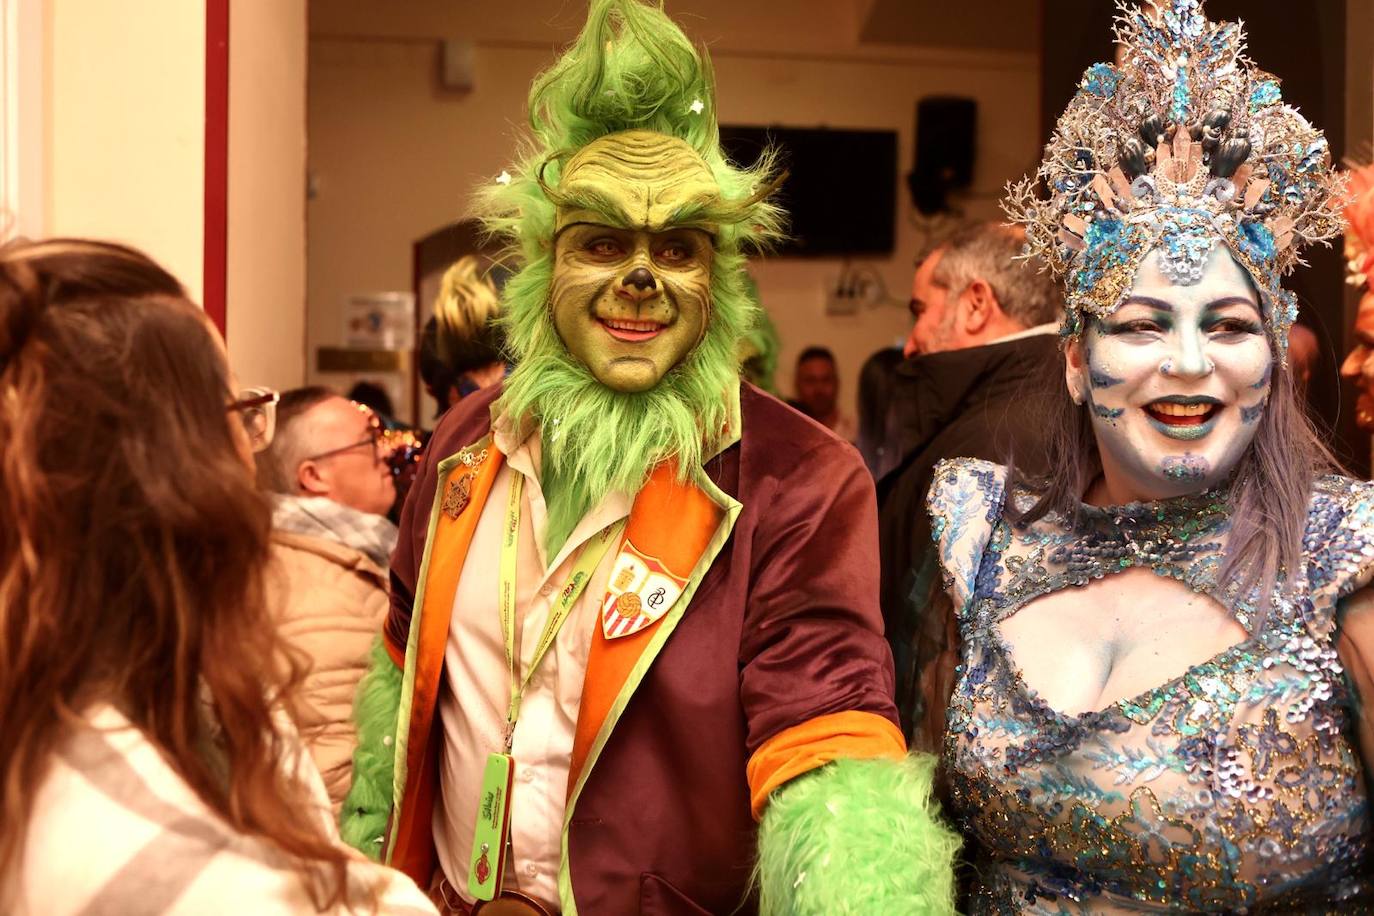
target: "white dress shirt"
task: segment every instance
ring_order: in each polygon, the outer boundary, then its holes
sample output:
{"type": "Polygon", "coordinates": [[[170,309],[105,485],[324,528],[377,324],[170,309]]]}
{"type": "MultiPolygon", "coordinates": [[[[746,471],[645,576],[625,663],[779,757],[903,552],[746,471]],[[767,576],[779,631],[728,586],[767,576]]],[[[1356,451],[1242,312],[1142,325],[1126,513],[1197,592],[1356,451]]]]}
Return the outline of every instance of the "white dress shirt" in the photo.
{"type": "MultiPolygon", "coordinates": [[[[556,596],[566,582],[584,544],[603,528],[629,516],[631,498],[614,492],[583,518],[551,563],[542,543],[548,513],[539,480],[540,438],[536,427],[522,440],[506,425],[498,423],[493,434],[496,446],[507,458],[496,477],[477,524],[455,595],[438,706],[441,724],[440,802],[435,808],[433,826],[439,862],[454,889],[467,900],[468,865],[483,774],[488,754],[501,752],[511,688],[498,607],[499,561],[503,525],[513,474],[525,477],[517,554],[516,628],[521,678],[526,672],[556,596]]],[[[505,885],[550,903],[559,901],[557,886],[569,766],[590,646],[618,545],[612,544],[598,565],[524,693],[514,737],[515,778],[511,796],[511,858],[506,864],[505,885]]]]}

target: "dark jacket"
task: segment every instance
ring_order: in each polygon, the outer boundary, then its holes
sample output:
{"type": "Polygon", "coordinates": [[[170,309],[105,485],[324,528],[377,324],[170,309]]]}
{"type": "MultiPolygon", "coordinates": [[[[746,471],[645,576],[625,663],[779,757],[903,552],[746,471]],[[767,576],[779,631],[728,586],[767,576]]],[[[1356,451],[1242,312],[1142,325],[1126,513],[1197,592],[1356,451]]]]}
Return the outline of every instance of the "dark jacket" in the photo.
{"type": "Polygon", "coordinates": [[[878,483],[881,571],[881,601],[888,640],[893,648],[897,680],[897,700],[906,734],[911,735],[912,718],[920,716],[919,679],[924,655],[918,647],[924,628],[939,626],[925,614],[932,590],[938,591],[938,569],[925,502],[936,462],[944,458],[975,457],[1008,464],[1012,458],[1031,472],[1043,470],[1045,398],[1061,393],[1064,384],[1056,334],[1041,334],[1005,342],[911,358],[898,365],[888,437],[905,458],[878,483]]]}
{"type": "MultiPolygon", "coordinates": [[[[755,912],[746,892],[755,858],[755,823],[750,807],[761,769],[777,770],[792,739],[801,753],[788,775],[825,763],[825,747],[807,744],[805,729],[838,719],[847,727],[888,733],[900,754],[889,649],[881,634],[875,509],[871,480],[854,448],[771,397],[745,384],[740,389],[740,439],[704,464],[706,475],[732,505],[715,557],[693,572],[695,585],[648,636],[635,672],[612,704],[585,763],[574,746],[575,781],[569,792],[563,910],[589,914],[687,914],[755,912]]],[[[433,865],[429,828],[438,741],[429,739],[430,726],[442,727],[433,711],[452,607],[417,595],[431,524],[447,525],[436,503],[464,466],[451,457],[475,443],[488,462],[489,405],[500,392],[497,386],[465,400],[441,419],[402,517],[401,538],[392,562],[392,608],[386,630],[391,649],[418,661],[410,720],[397,729],[406,742],[406,790],[395,814],[406,846],[391,863],[421,877],[433,865]]],[[[481,464],[455,517],[480,510],[487,465],[481,464]]],[[[601,644],[595,634],[577,730],[584,729],[601,644]]],[[[427,565],[430,578],[445,566],[456,572],[465,559],[450,552],[427,565]]],[[[650,519],[672,532],[685,526],[680,514],[665,511],[650,519]]],[[[634,537],[645,486],[632,510],[627,537],[634,537]]]]}

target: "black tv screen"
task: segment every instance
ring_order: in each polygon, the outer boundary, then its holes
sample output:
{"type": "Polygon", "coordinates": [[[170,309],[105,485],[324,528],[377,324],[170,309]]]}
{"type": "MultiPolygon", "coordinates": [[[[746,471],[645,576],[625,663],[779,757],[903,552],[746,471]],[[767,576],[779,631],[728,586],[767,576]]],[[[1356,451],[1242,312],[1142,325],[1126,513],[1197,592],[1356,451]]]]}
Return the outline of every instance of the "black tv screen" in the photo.
{"type": "Polygon", "coordinates": [[[822,255],[887,254],[894,249],[897,178],[897,132],[883,131],[735,126],[721,126],[721,138],[726,155],[737,164],[752,165],[768,143],[780,150],[782,166],[791,172],[776,198],[789,214],[789,238],[778,250],[779,255],[822,255]]]}

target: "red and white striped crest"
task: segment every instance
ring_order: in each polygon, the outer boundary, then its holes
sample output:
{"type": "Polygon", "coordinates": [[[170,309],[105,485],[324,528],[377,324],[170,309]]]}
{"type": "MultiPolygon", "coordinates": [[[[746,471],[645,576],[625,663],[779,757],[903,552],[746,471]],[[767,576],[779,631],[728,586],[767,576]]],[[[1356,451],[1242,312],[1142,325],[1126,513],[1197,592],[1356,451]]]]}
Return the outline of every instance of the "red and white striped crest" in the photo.
{"type": "Polygon", "coordinates": [[[657,559],[639,551],[626,539],[613,567],[601,611],[604,636],[609,639],[633,635],[658,620],[671,609],[685,588],[687,580],[674,575],[657,559]]]}

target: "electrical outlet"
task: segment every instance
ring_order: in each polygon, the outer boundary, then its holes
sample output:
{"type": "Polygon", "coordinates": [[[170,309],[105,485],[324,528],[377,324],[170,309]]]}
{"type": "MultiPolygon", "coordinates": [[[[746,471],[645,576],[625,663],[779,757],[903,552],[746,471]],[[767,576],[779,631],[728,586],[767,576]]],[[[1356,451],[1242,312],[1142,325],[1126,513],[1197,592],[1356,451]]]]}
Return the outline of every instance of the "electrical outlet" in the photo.
{"type": "Polygon", "coordinates": [[[881,300],[881,291],[877,283],[871,278],[865,276],[859,278],[855,285],[855,298],[860,302],[871,307],[877,306],[881,300]]]}
{"type": "Polygon", "coordinates": [[[859,300],[843,279],[839,283],[828,285],[825,311],[828,316],[845,316],[858,314],[859,306],[859,300]]]}

